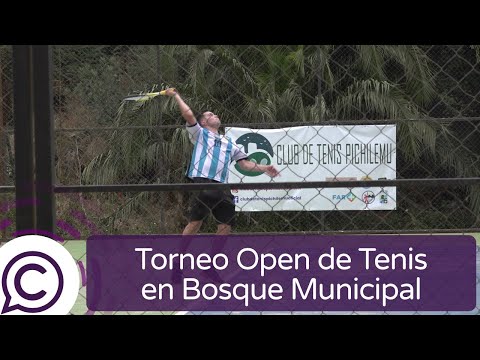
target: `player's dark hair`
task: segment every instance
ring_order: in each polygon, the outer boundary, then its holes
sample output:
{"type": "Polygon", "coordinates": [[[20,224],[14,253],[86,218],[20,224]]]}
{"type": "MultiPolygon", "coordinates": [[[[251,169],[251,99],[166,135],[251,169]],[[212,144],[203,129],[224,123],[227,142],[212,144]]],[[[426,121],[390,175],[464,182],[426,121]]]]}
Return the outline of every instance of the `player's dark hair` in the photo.
{"type": "Polygon", "coordinates": [[[197,123],[201,126],[202,126],[201,123],[202,118],[204,118],[203,112],[201,113],[200,113],[197,115],[196,116],[197,123]]]}

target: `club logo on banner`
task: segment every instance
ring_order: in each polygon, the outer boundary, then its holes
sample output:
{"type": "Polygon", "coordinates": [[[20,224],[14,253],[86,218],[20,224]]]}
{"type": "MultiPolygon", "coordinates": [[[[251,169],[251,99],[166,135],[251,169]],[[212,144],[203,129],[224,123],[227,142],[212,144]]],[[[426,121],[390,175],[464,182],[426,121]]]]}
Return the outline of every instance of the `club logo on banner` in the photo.
{"type": "MultiPolygon", "coordinates": [[[[259,134],[255,133],[248,133],[241,136],[236,140],[236,144],[243,146],[245,152],[248,156],[248,160],[263,165],[271,165],[274,154],[272,146],[268,140],[263,136],[259,134]],[[256,145],[256,152],[251,152],[253,146],[248,145],[256,145]]],[[[240,173],[246,176],[255,177],[263,174],[262,172],[248,171],[241,169],[239,165],[235,163],[235,169],[240,173]]]]}
{"type": "MultiPolygon", "coordinates": [[[[226,134],[236,142],[248,156],[249,160],[264,165],[275,164],[282,176],[272,179],[267,175],[259,172],[248,172],[241,169],[235,163],[231,165],[230,183],[277,182],[342,181],[369,179],[396,179],[396,125],[356,125],[354,126],[306,126],[277,129],[226,128],[226,134]]],[[[288,189],[235,190],[237,211],[308,211],[331,210],[396,210],[396,187],[355,187],[353,188],[288,189]]]]}

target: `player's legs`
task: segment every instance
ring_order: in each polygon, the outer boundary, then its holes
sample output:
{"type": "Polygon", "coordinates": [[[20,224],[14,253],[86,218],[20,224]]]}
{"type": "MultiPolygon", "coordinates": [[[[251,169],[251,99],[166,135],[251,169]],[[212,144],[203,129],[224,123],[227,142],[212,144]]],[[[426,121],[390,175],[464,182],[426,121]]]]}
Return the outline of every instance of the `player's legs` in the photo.
{"type": "Polygon", "coordinates": [[[203,220],[199,220],[195,221],[190,221],[186,226],[182,234],[185,235],[193,235],[197,234],[200,229],[203,222],[203,220]]]}
{"type": "Polygon", "coordinates": [[[221,199],[212,210],[212,212],[217,222],[217,235],[229,235],[233,226],[235,225],[235,206],[233,202],[233,195],[223,191],[221,199]]]}
{"type": "Polygon", "coordinates": [[[189,222],[183,231],[183,235],[193,235],[197,234],[201,227],[203,223],[203,221],[208,215],[211,211],[207,199],[205,199],[204,191],[196,192],[192,194],[190,205],[190,210],[188,218],[189,222]]]}
{"type": "Polygon", "coordinates": [[[231,225],[225,224],[218,224],[217,229],[216,235],[229,235],[231,232],[231,225]]]}

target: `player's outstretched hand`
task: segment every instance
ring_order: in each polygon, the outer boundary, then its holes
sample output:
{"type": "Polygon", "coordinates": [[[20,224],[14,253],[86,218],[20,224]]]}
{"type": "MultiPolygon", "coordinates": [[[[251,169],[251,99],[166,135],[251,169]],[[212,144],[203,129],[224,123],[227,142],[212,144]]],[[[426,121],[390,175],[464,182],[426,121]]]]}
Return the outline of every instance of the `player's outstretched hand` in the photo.
{"type": "Polygon", "coordinates": [[[270,166],[266,166],[266,169],[265,173],[272,177],[280,176],[280,172],[272,165],[268,165],[270,166]]]}
{"type": "Polygon", "coordinates": [[[168,96],[175,96],[177,94],[177,90],[174,88],[167,88],[169,89],[165,89],[165,95],[168,96]]]}

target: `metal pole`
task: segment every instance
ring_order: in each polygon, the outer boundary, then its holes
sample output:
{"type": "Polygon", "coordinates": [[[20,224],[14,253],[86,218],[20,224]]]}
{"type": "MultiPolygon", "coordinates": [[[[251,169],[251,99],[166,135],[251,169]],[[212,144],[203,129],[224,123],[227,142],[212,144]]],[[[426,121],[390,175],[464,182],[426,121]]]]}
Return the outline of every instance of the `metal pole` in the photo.
{"type": "MultiPolygon", "coordinates": [[[[159,197],[159,215],[158,219],[159,223],[159,227],[158,228],[160,233],[165,233],[164,221],[165,201],[166,195],[160,192],[157,196],[159,197]]],[[[161,78],[161,56],[160,45],[156,45],[157,74],[156,74],[158,82],[161,78]]],[[[163,183],[167,180],[164,176],[165,172],[164,167],[164,162],[161,156],[158,160],[158,171],[160,183],[163,183]]],[[[160,149],[163,145],[163,131],[160,127],[157,132],[157,137],[160,149]]],[[[159,118],[158,123],[160,126],[163,125],[163,118],[162,120],[163,109],[160,109],[159,114],[159,118]]],[[[162,107],[162,104],[158,105],[162,107]]]]}
{"type": "Polygon", "coordinates": [[[35,141],[35,185],[36,183],[35,193],[38,200],[36,218],[37,229],[53,233],[55,222],[55,208],[54,185],[55,174],[54,153],[54,132],[53,109],[52,70],[52,57],[51,46],[47,45],[35,45],[33,48],[33,68],[34,90],[34,107],[35,119],[34,123],[35,141]]]}
{"type": "Polygon", "coordinates": [[[33,149],[34,145],[33,136],[33,106],[32,102],[33,96],[32,61],[32,47],[28,45],[14,45],[13,50],[14,88],[14,111],[15,123],[14,127],[15,155],[15,185],[16,201],[25,200],[26,205],[17,207],[16,210],[16,225],[17,231],[31,230],[35,229],[34,180],[34,174],[33,149]]]}
{"type": "MultiPolygon", "coordinates": [[[[322,57],[321,47],[318,45],[317,47],[319,63],[317,71],[317,93],[319,97],[319,99],[322,95],[322,80],[321,55],[322,57]]],[[[325,211],[320,211],[320,226],[322,231],[325,231],[325,220],[326,214],[325,216],[325,211]]]]}

